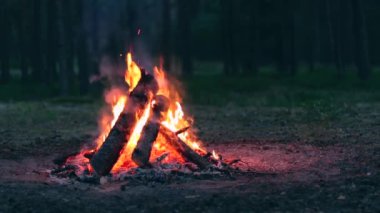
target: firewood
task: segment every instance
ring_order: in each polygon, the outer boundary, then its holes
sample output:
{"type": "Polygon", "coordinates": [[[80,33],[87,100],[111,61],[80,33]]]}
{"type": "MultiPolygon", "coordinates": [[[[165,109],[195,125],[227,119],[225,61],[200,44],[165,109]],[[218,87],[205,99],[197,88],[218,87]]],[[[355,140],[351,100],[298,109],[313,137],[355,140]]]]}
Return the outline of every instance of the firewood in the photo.
{"type": "Polygon", "coordinates": [[[79,152],[77,151],[72,153],[71,153],[60,156],[54,159],[53,158],[53,163],[56,165],[61,166],[65,164],[68,158],[72,157],[79,154],[79,152]]]}
{"type": "Polygon", "coordinates": [[[97,151],[91,159],[90,163],[92,167],[98,175],[105,175],[109,173],[114,165],[117,161],[120,155],[121,150],[122,150],[128,141],[134,127],[137,121],[136,117],[138,112],[143,110],[147,105],[149,101],[149,97],[155,94],[158,90],[158,85],[156,81],[152,75],[148,74],[142,69],[142,75],[137,85],[130,94],[122,113],[119,116],[115,124],[109,133],[106,139],[102,145],[97,151]]]}
{"type": "Polygon", "coordinates": [[[153,144],[157,137],[160,128],[160,124],[162,116],[162,114],[168,110],[168,106],[169,100],[164,96],[159,95],[155,99],[155,103],[152,109],[151,114],[147,122],[142,130],[141,135],[134,150],[132,154],[132,159],[138,166],[143,167],[149,167],[149,160],[153,144]]]}
{"type": "Polygon", "coordinates": [[[82,155],[86,158],[89,159],[91,159],[95,153],[95,150],[91,150],[91,151],[86,152],[82,155]]]}
{"type": "Polygon", "coordinates": [[[187,127],[181,129],[175,132],[176,135],[178,135],[182,133],[187,131],[190,127],[191,126],[187,126],[187,127]]]}
{"type": "Polygon", "coordinates": [[[171,146],[183,157],[188,161],[193,163],[197,165],[200,169],[206,169],[210,167],[211,167],[211,163],[207,161],[208,160],[204,158],[188,146],[183,140],[178,137],[175,132],[173,132],[165,126],[161,125],[160,130],[160,132],[164,137],[170,146],[171,146]]]}

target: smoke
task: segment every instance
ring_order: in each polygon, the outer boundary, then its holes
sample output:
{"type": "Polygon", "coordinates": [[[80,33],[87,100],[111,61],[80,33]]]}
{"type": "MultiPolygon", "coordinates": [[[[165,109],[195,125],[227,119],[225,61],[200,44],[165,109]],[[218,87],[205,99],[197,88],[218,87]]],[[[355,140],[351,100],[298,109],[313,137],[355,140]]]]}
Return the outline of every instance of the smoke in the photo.
{"type": "Polygon", "coordinates": [[[91,83],[104,79],[112,85],[118,84],[124,75],[125,67],[125,56],[127,52],[131,52],[135,61],[149,72],[153,71],[153,64],[157,64],[154,54],[159,46],[160,37],[161,5],[160,1],[145,0],[141,1],[135,0],[124,1],[114,0],[100,1],[88,1],[87,23],[90,23],[87,28],[88,36],[92,42],[91,47],[93,60],[97,61],[99,65],[99,72],[94,74],[89,78],[91,83]]]}
{"type": "Polygon", "coordinates": [[[146,0],[144,1],[136,1],[132,4],[130,6],[134,7],[135,13],[136,17],[134,19],[136,23],[131,25],[136,25],[137,29],[130,33],[135,33],[134,40],[132,43],[131,48],[136,62],[141,66],[150,71],[152,71],[154,64],[157,64],[155,58],[154,53],[156,53],[160,43],[161,29],[160,30],[161,22],[161,5],[160,1],[152,1],[146,0]]]}

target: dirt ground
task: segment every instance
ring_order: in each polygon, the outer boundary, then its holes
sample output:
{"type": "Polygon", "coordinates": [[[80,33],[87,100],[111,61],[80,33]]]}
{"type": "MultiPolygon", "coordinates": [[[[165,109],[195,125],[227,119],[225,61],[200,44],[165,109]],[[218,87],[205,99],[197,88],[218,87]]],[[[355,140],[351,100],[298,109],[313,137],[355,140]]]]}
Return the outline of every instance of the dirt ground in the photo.
{"type": "Polygon", "coordinates": [[[93,104],[69,105],[38,102],[34,103],[4,103],[0,105],[0,212],[170,212],[380,212],[380,105],[372,104],[357,104],[350,106],[343,106],[336,110],[328,110],[316,107],[310,108],[241,107],[228,105],[222,107],[202,106],[193,106],[189,110],[194,117],[198,134],[208,149],[214,149],[226,158],[239,158],[243,161],[240,165],[246,172],[233,178],[183,181],[168,183],[154,183],[133,185],[123,182],[94,185],[76,182],[67,184],[63,181],[49,177],[48,170],[53,168],[52,158],[76,150],[95,136],[99,105],[93,104]]]}

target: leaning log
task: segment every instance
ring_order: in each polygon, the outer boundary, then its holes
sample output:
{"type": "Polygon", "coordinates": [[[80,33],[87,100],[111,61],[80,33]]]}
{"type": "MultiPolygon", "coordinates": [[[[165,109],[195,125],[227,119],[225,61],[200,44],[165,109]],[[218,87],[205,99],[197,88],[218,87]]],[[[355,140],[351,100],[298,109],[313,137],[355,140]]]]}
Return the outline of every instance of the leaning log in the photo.
{"type": "Polygon", "coordinates": [[[141,78],[136,86],[130,94],[122,113],[119,116],[115,124],[112,128],[104,142],[91,159],[90,163],[92,167],[98,175],[105,175],[109,173],[114,165],[117,161],[120,155],[121,151],[128,141],[134,127],[137,121],[137,116],[138,112],[143,110],[147,105],[150,99],[158,90],[158,86],[156,81],[153,76],[149,74],[142,70],[142,74],[141,78]]]}
{"type": "Polygon", "coordinates": [[[161,125],[160,130],[160,132],[166,140],[170,146],[171,146],[183,157],[188,161],[194,163],[201,169],[206,169],[210,167],[211,167],[211,163],[207,161],[207,160],[192,149],[181,139],[179,138],[177,134],[166,127],[161,125]]]}
{"type": "Polygon", "coordinates": [[[153,144],[157,137],[160,128],[160,124],[163,114],[168,110],[169,104],[169,100],[164,96],[159,95],[155,98],[155,102],[152,108],[150,116],[147,122],[142,130],[141,135],[134,150],[132,154],[132,159],[138,166],[143,167],[150,167],[149,160],[153,144]]]}

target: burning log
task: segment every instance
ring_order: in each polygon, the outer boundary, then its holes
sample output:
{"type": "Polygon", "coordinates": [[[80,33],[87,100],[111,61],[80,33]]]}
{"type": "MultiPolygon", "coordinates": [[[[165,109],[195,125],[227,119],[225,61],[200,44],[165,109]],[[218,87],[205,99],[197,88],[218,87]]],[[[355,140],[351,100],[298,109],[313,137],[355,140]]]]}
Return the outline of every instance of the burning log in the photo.
{"type": "Polygon", "coordinates": [[[149,160],[152,148],[153,143],[156,139],[160,128],[160,122],[162,118],[162,113],[167,111],[169,107],[169,100],[164,96],[159,95],[155,99],[155,103],[154,103],[150,117],[143,129],[139,140],[132,154],[132,159],[137,165],[141,167],[145,167],[149,166],[149,160]]]}
{"type": "Polygon", "coordinates": [[[175,132],[176,135],[178,135],[182,133],[187,131],[190,127],[191,126],[187,126],[187,127],[181,129],[175,132]]]}
{"type": "Polygon", "coordinates": [[[134,125],[135,127],[137,113],[145,108],[149,102],[149,97],[155,94],[158,90],[158,86],[156,81],[153,76],[149,74],[142,70],[141,73],[141,78],[136,86],[133,90],[129,95],[129,99],[124,107],[123,111],[119,116],[115,124],[109,133],[106,139],[102,145],[99,149],[93,156],[90,162],[93,169],[100,175],[104,175],[108,174],[111,170],[113,166],[117,161],[119,157],[121,151],[127,142],[132,132],[134,125]]]}
{"type": "Polygon", "coordinates": [[[171,146],[183,157],[190,162],[192,162],[196,164],[200,169],[206,169],[210,167],[211,167],[211,163],[209,162],[204,158],[188,146],[183,140],[179,138],[177,134],[166,127],[161,125],[160,132],[164,137],[170,146],[171,146]]]}

